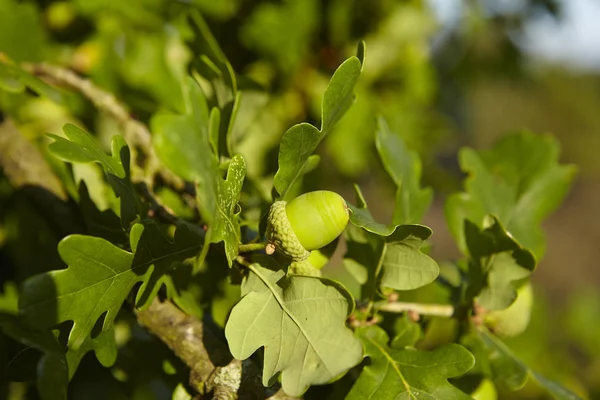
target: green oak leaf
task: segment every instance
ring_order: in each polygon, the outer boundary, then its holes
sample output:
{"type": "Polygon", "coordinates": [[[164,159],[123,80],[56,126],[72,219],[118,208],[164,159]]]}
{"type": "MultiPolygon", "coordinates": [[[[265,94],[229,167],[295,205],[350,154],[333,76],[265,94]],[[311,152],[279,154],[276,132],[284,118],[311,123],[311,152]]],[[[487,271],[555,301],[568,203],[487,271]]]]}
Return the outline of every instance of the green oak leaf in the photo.
{"type": "MultiPolygon", "coordinates": [[[[362,70],[364,58],[364,43],[360,43],[358,52],[360,59],[356,56],[351,57],[340,65],[332,77],[325,91],[321,106],[321,128],[319,129],[308,123],[301,123],[293,126],[285,132],[281,140],[278,158],[279,167],[274,179],[274,186],[281,199],[290,200],[290,190],[299,179],[307,172],[305,166],[321,141],[329,133],[331,129],[347,111],[350,107],[354,99],[353,91],[362,70]]],[[[316,162],[312,159],[311,163],[316,162]]]]}
{"type": "Polygon", "coordinates": [[[211,113],[211,121],[218,130],[212,130],[215,136],[211,135],[212,143],[216,144],[216,153],[229,157],[233,155],[231,139],[231,134],[236,116],[240,106],[241,94],[238,90],[235,73],[230,63],[211,32],[206,22],[197,10],[192,10],[189,15],[191,27],[195,34],[193,46],[195,54],[201,54],[194,62],[194,66],[200,74],[210,82],[215,97],[212,106],[212,110],[219,110],[218,118],[211,113]]]}
{"type": "Polygon", "coordinates": [[[392,220],[392,224],[402,224],[419,223],[429,208],[433,198],[433,191],[429,188],[421,189],[420,184],[422,167],[420,158],[416,152],[408,150],[404,142],[400,136],[391,132],[385,120],[381,116],[378,120],[378,128],[375,142],[377,150],[386,170],[397,186],[394,213],[392,220]]]}
{"type": "Polygon", "coordinates": [[[398,349],[402,349],[408,346],[414,346],[423,335],[419,324],[409,318],[408,314],[404,313],[404,315],[396,320],[394,324],[394,329],[395,335],[390,343],[391,347],[398,349]]]}
{"type": "MultiPolygon", "coordinates": [[[[198,83],[191,78],[187,78],[184,85],[186,111],[184,115],[170,114],[158,114],[153,117],[151,124],[155,140],[154,145],[159,156],[168,168],[183,178],[196,183],[199,209],[202,217],[208,228],[205,244],[225,242],[226,255],[230,266],[237,253],[237,247],[240,242],[240,235],[238,217],[239,212],[238,203],[247,167],[241,155],[236,155],[230,160],[226,180],[222,179],[217,155],[214,151],[214,127],[211,123],[206,99],[198,83]]],[[[204,252],[200,258],[199,265],[204,257],[204,252]]]]}
{"type": "Polygon", "coordinates": [[[142,283],[136,295],[136,306],[141,307],[147,306],[156,294],[161,285],[164,275],[170,270],[173,263],[194,256],[200,248],[199,237],[190,232],[185,226],[181,226],[176,230],[173,242],[164,236],[156,224],[150,223],[146,225],[135,224],[131,232],[131,244],[134,254],[119,248],[104,239],[80,235],[70,235],[60,242],[58,248],[59,254],[69,268],[33,276],[24,282],[19,303],[20,313],[31,326],[42,329],[46,329],[64,321],[74,321],[68,340],[68,347],[73,350],[80,350],[99,318],[103,317],[102,331],[107,331],[112,327],[115,317],[132,288],[138,283],[142,283]]]}
{"type": "Polygon", "coordinates": [[[69,371],[69,380],[72,379],[83,357],[90,351],[94,351],[97,359],[101,365],[107,368],[113,366],[117,358],[117,346],[115,338],[114,326],[111,326],[107,331],[101,331],[96,337],[87,337],[81,346],[77,350],[69,348],[65,355],[69,371]]]}
{"type": "Polygon", "coordinates": [[[185,114],[159,113],[154,115],[151,121],[155,150],[165,165],[172,171],[183,179],[196,182],[199,188],[198,196],[200,212],[207,223],[211,223],[215,217],[216,204],[217,178],[219,171],[218,167],[219,161],[211,146],[209,134],[209,110],[205,96],[197,82],[193,78],[189,77],[185,79],[183,87],[185,110],[185,114]]]}
{"type": "Polygon", "coordinates": [[[360,187],[355,184],[354,188],[357,200],[357,207],[348,202],[347,203],[350,210],[350,222],[354,225],[374,234],[382,236],[390,236],[395,230],[398,225],[387,225],[376,222],[373,218],[368,208],[360,187]]]}
{"type": "MultiPolygon", "coordinates": [[[[67,400],[67,389],[68,383],[73,376],[83,356],[88,352],[93,350],[101,364],[106,367],[112,366],[116,360],[117,353],[113,329],[101,333],[95,338],[87,338],[82,347],[78,350],[64,349],[58,340],[58,331],[44,330],[34,330],[24,324],[16,315],[6,314],[0,314],[0,331],[6,335],[26,346],[30,349],[35,349],[43,354],[37,361],[36,373],[37,377],[36,381],[39,395],[42,400],[67,400]]],[[[11,369],[14,365],[19,364],[20,360],[25,358],[25,362],[30,363],[31,359],[27,357],[32,352],[21,352],[11,362],[7,369],[11,369]]]]}
{"type": "Polygon", "coordinates": [[[86,163],[97,162],[103,167],[108,181],[116,195],[120,198],[120,210],[121,224],[124,229],[129,228],[130,224],[140,215],[144,214],[143,207],[135,191],[131,181],[129,168],[130,158],[129,149],[124,139],[117,135],[113,136],[111,144],[112,156],[107,155],[100,147],[96,140],[90,134],[71,124],[67,124],[62,128],[67,139],[54,135],[48,134],[55,141],[49,145],[49,150],[57,157],[69,162],[78,163],[86,163]]]}
{"type": "Polygon", "coordinates": [[[503,227],[497,218],[489,216],[483,222],[485,228],[481,229],[469,221],[465,219],[465,238],[470,255],[469,270],[470,281],[467,291],[469,298],[477,297],[477,301],[480,305],[489,310],[498,310],[507,308],[516,299],[517,295],[515,282],[528,277],[537,265],[533,254],[528,250],[522,247],[503,227]]]}
{"type": "Polygon", "coordinates": [[[350,220],[356,227],[362,228],[367,232],[362,235],[354,233],[347,240],[348,252],[345,256],[344,263],[354,277],[358,277],[357,281],[366,283],[364,295],[368,297],[376,292],[378,285],[399,290],[412,290],[433,282],[439,274],[439,268],[436,262],[420,250],[422,246],[432,233],[431,229],[422,225],[393,225],[387,226],[376,222],[372,217],[359,187],[355,185],[358,207],[348,204],[351,211],[350,220]]]}
{"type": "Polygon", "coordinates": [[[434,281],[439,276],[439,268],[436,262],[432,258],[421,252],[421,248],[425,242],[431,235],[432,231],[428,227],[421,225],[399,225],[393,234],[385,238],[385,244],[381,260],[382,265],[381,282],[381,286],[388,287],[399,290],[412,290],[426,285],[434,281]]]}
{"type": "Polygon", "coordinates": [[[558,164],[559,142],[550,135],[538,135],[528,132],[521,132],[505,136],[490,150],[477,151],[466,148],[461,150],[459,157],[461,168],[469,175],[464,183],[465,192],[455,194],[448,198],[445,207],[446,218],[451,231],[461,250],[466,254],[467,248],[463,221],[467,219],[481,227],[485,216],[489,214],[495,215],[512,235],[525,247],[532,250],[538,259],[543,256],[545,249],[545,239],[540,225],[544,218],[557,208],[569,190],[576,171],[575,166],[558,164]]]}
{"type": "Polygon", "coordinates": [[[94,201],[92,200],[85,181],[81,179],[78,190],[80,211],[86,226],[86,234],[103,238],[115,244],[127,244],[127,233],[122,229],[120,219],[112,209],[107,209],[100,211],[94,201]]]}
{"type": "Polygon", "coordinates": [[[218,179],[218,194],[216,192],[218,213],[213,223],[209,228],[208,234],[211,243],[215,243],[224,242],[226,255],[230,267],[234,259],[238,253],[238,246],[241,242],[240,228],[238,218],[241,210],[238,204],[240,197],[246,172],[246,168],[244,160],[241,155],[236,155],[232,158],[228,168],[226,180],[218,179]]]}
{"type": "Polygon", "coordinates": [[[388,347],[389,338],[384,330],[377,326],[357,328],[356,335],[363,343],[366,355],[371,358],[371,364],[364,367],[363,371],[347,396],[347,400],[374,398],[381,400],[405,398],[410,399],[438,399],[443,400],[470,399],[470,397],[450,384],[447,379],[459,376],[470,370],[474,364],[474,357],[463,347],[457,344],[450,344],[431,351],[421,351],[413,349],[396,349],[388,347]]]}
{"type": "MultiPolygon", "coordinates": [[[[37,364],[37,388],[42,400],[67,400],[67,390],[69,379],[69,367],[67,363],[64,350],[51,330],[40,331],[31,329],[21,322],[18,317],[14,315],[0,314],[0,331],[17,341],[43,353],[37,364]]],[[[19,360],[13,360],[15,363],[19,360]]]]}
{"type": "Polygon", "coordinates": [[[252,264],[250,275],[243,284],[242,293],[246,295],[233,309],[224,330],[232,355],[238,359],[245,359],[264,346],[263,385],[268,386],[280,371],[283,390],[290,396],[300,396],[310,385],[325,384],[341,376],[348,370],[359,363],[362,357],[362,349],[360,343],[345,325],[346,318],[352,311],[355,302],[342,286],[326,279],[304,276],[286,276],[283,271],[264,268],[257,264],[252,264]]]}
{"type": "Polygon", "coordinates": [[[509,389],[515,391],[524,387],[530,377],[547,391],[557,400],[582,400],[579,396],[555,382],[546,378],[530,368],[514,355],[511,351],[501,340],[484,328],[480,328],[475,334],[468,337],[468,341],[476,350],[477,364],[481,363],[483,368],[495,381],[509,389]]]}

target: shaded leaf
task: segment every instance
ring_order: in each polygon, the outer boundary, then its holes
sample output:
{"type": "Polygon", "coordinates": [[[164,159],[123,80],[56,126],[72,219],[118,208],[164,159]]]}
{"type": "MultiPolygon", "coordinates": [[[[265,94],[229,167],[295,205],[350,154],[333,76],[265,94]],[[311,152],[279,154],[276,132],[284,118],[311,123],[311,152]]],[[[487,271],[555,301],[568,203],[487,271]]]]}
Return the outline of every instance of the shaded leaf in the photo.
{"type": "Polygon", "coordinates": [[[557,383],[544,377],[538,373],[532,370],[513,354],[507,346],[502,341],[482,327],[476,334],[477,340],[476,345],[483,346],[484,352],[482,357],[478,357],[477,361],[487,364],[487,367],[492,378],[497,382],[511,390],[518,390],[525,386],[529,377],[533,378],[539,385],[550,393],[552,397],[558,400],[581,400],[581,398],[569,390],[557,383]]]}
{"type": "Polygon", "coordinates": [[[545,248],[545,239],[540,226],[542,220],[557,208],[569,190],[576,171],[575,166],[558,164],[559,142],[550,135],[538,135],[528,132],[522,132],[505,136],[491,149],[478,152],[469,148],[462,149],[459,156],[461,167],[469,176],[464,182],[465,192],[453,195],[447,200],[445,208],[447,222],[461,250],[466,254],[467,248],[463,220],[468,219],[481,228],[486,214],[495,215],[512,235],[526,248],[531,249],[538,259],[543,255],[545,248]]]}
{"type": "Polygon", "coordinates": [[[409,318],[406,312],[402,317],[398,318],[394,324],[394,329],[395,335],[390,343],[391,347],[398,349],[402,349],[408,346],[414,346],[417,341],[421,338],[422,334],[419,324],[409,318]]]}
{"type": "Polygon", "coordinates": [[[351,400],[355,399],[376,398],[382,400],[404,398],[415,398],[449,400],[458,399],[470,399],[470,397],[450,384],[446,379],[459,376],[471,369],[475,361],[472,355],[462,346],[455,344],[446,345],[431,351],[420,351],[412,349],[401,350],[388,347],[389,338],[382,328],[375,326],[357,328],[356,335],[362,342],[365,348],[366,355],[371,358],[371,364],[365,367],[346,399],[351,400]]]}
{"type": "Polygon", "coordinates": [[[113,136],[111,144],[112,156],[107,155],[91,135],[72,124],[65,124],[63,130],[67,139],[54,135],[48,135],[55,140],[49,146],[49,150],[56,156],[66,161],[76,163],[84,163],[97,162],[103,167],[109,183],[120,200],[120,213],[122,227],[126,230],[137,217],[144,214],[142,206],[131,182],[129,170],[130,156],[129,148],[123,138],[117,135],[113,136]]]}
{"type": "Polygon", "coordinates": [[[155,137],[155,148],[160,157],[168,168],[186,180],[195,182],[197,187],[198,206],[202,217],[208,228],[206,243],[216,243],[224,241],[229,266],[237,254],[237,247],[240,241],[238,215],[240,210],[237,205],[246,171],[245,163],[241,155],[235,155],[230,162],[226,180],[221,179],[218,156],[214,151],[215,139],[211,134],[215,127],[211,125],[206,99],[199,85],[192,78],[188,78],[184,85],[186,111],[184,115],[166,114],[159,114],[153,117],[151,124],[155,137]]]}
{"type": "Polygon", "coordinates": [[[393,180],[397,187],[392,224],[403,224],[418,223],[423,218],[429,207],[433,198],[433,191],[429,188],[421,188],[420,183],[422,167],[420,158],[416,152],[408,150],[404,142],[400,136],[391,132],[385,120],[381,116],[378,120],[378,127],[375,144],[385,169],[393,180]]]}
{"type": "Polygon", "coordinates": [[[355,185],[358,207],[348,205],[351,211],[349,220],[356,226],[364,229],[367,233],[361,237],[354,234],[355,238],[349,237],[347,241],[348,251],[345,257],[344,262],[358,281],[367,284],[362,297],[370,297],[376,292],[378,285],[399,290],[411,290],[428,284],[434,281],[439,274],[439,268],[436,262],[420,250],[422,246],[432,233],[431,229],[422,225],[386,225],[376,222],[372,217],[359,187],[355,185]]]}
{"type": "Polygon", "coordinates": [[[533,254],[519,244],[502,226],[496,218],[490,217],[484,221],[485,228],[480,230],[476,225],[466,220],[465,224],[466,240],[471,259],[469,266],[470,283],[467,290],[470,297],[476,297],[479,304],[489,310],[499,310],[508,307],[517,297],[515,281],[527,278],[536,267],[536,262],[533,254]]]}
{"type": "Polygon", "coordinates": [[[38,391],[42,400],[63,400],[67,399],[67,389],[69,378],[69,374],[67,362],[65,357],[64,350],[54,335],[50,330],[42,331],[33,330],[25,326],[15,315],[0,314],[0,328],[3,333],[17,341],[29,347],[42,352],[42,355],[37,362],[37,385],[38,391]]]}
{"type": "Polygon", "coordinates": [[[250,268],[252,272],[243,285],[242,290],[245,295],[233,309],[225,328],[225,333],[232,355],[239,359],[245,359],[264,346],[263,383],[266,387],[280,371],[283,390],[289,395],[300,396],[310,385],[327,383],[337,378],[359,363],[362,357],[362,349],[360,343],[345,325],[345,320],[353,308],[353,299],[340,285],[324,279],[304,276],[285,276],[284,272],[267,269],[253,263],[250,268]]]}
{"type": "MultiPolygon", "coordinates": [[[[362,61],[353,56],[340,65],[332,77],[324,94],[321,109],[321,130],[308,123],[303,123],[295,125],[286,131],[281,140],[278,159],[279,168],[274,178],[274,186],[281,199],[288,200],[290,190],[294,184],[305,172],[305,165],[323,138],[328,134],[331,129],[350,107],[354,98],[353,90],[362,69],[362,61]]],[[[363,43],[361,49],[365,50],[363,43]]]]}
{"type": "Polygon", "coordinates": [[[94,351],[97,359],[104,367],[111,367],[115,362],[117,358],[117,347],[115,337],[114,326],[111,326],[108,330],[102,331],[95,337],[88,337],[78,349],[68,349],[66,356],[69,372],[69,380],[72,379],[84,355],[90,351],[94,351]]]}
{"type": "Polygon", "coordinates": [[[428,284],[434,281],[439,274],[439,267],[435,261],[420,250],[424,243],[431,235],[431,230],[425,226],[419,225],[400,225],[393,234],[385,239],[386,244],[384,248],[382,264],[381,285],[399,290],[412,290],[428,284]]]}
{"type": "Polygon", "coordinates": [[[236,76],[233,68],[211,32],[207,24],[199,12],[192,10],[189,15],[191,26],[195,34],[195,39],[193,44],[194,52],[201,55],[195,60],[194,65],[200,74],[210,82],[214,93],[213,110],[216,106],[220,112],[219,118],[211,117],[211,121],[218,130],[213,130],[218,140],[216,150],[216,154],[228,157],[233,155],[231,140],[231,133],[240,103],[241,98],[237,88],[236,76]]]}
{"type": "Polygon", "coordinates": [[[161,233],[157,225],[152,223],[145,226],[138,224],[133,227],[131,237],[134,254],[120,249],[104,239],[80,235],[71,235],[60,241],[58,249],[62,259],[68,265],[67,269],[50,272],[32,277],[24,282],[19,304],[20,313],[30,325],[42,329],[51,327],[63,321],[73,321],[73,326],[68,339],[69,348],[75,350],[81,348],[99,318],[104,315],[102,330],[109,331],[119,310],[135,283],[143,282],[136,295],[136,306],[141,307],[148,305],[160,287],[164,274],[169,271],[172,263],[191,257],[199,250],[199,238],[183,226],[179,227],[172,242],[161,233]]]}

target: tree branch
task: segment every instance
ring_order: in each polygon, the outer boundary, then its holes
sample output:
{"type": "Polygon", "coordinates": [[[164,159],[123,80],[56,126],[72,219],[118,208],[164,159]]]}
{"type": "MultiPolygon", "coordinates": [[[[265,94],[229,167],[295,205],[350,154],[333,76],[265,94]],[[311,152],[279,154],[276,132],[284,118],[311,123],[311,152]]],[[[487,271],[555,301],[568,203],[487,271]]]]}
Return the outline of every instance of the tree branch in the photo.
{"type": "MultiPolygon", "coordinates": [[[[190,369],[190,385],[202,395],[210,394],[216,399],[227,399],[266,398],[269,394],[260,381],[260,370],[251,360],[241,361],[232,358],[226,346],[208,330],[200,320],[186,314],[169,301],[161,302],[156,298],[146,310],[137,310],[136,314],[138,322],[167,345],[190,369]]],[[[273,400],[280,399],[294,399],[285,395],[282,391],[278,391],[269,398],[273,400]]]]}

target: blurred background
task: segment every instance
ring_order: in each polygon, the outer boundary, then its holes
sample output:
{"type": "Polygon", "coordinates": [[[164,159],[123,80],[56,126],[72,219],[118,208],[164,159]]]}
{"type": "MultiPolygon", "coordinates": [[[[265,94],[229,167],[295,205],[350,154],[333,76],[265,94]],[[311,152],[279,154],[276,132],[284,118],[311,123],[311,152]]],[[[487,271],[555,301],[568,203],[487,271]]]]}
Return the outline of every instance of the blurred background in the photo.
{"type": "MultiPolygon", "coordinates": [[[[547,251],[533,278],[537,302],[531,326],[525,334],[508,342],[521,357],[552,378],[565,379],[591,398],[600,398],[600,272],[596,260],[600,253],[600,228],[597,210],[600,199],[600,3],[596,0],[197,0],[92,0],[50,1],[0,0],[0,52],[19,62],[47,61],[75,69],[128,103],[136,117],[145,121],[160,108],[177,108],[180,97],[178,82],[186,73],[192,55],[187,44],[192,36],[184,14],[187,7],[199,8],[237,74],[243,94],[239,116],[234,129],[233,149],[245,155],[250,176],[268,185],[276,168],[278,140],[288,127],[304,120],[318,125],[321,96],[330,76],[343,60],[354,53],[359,40],[366,40],[367,55],[354,106],[318,149],[323,163],[305,180],[305,190],[328,187],[352,198],[352,183],[359,183],[377,220],[390,222],[395,188],[378,159],[374,144],[377,114],[382,114],[391,126],[423,159],[423,184],[435,188],[435,203],[423,222],[433,228],[432,251],[436,260],[453,260],[460,256],[444,222],[443,201],[448,194],[460,190],[463,177],[456,158],[460,147],[487,148],[505,133],[523,129],[555,135],[562,145],[561,161],[578,165],[579,175],[563,206],[546,221],[547,251]]],[[[39,143],[47,132],[57,133],[66,121],[82,124],[105,140],[118,131],[114,123],[77,97],[60,106],[46,99],[0,93],[0,111],[12,116],[21,131],[30,141],[39,143]]],[[[27,274],[52,268],[35,263],[36,254],[19,253],[19,235],[52,243],[34,213],[8,202],[7,185],[0,185],[0,256],[28,266],[27,274]],[[35,230],[20,225],[15,209],[37,224],[35,230]]],[[[540,393],[526,387],[519,398],[540,398],[540,393]]]]}

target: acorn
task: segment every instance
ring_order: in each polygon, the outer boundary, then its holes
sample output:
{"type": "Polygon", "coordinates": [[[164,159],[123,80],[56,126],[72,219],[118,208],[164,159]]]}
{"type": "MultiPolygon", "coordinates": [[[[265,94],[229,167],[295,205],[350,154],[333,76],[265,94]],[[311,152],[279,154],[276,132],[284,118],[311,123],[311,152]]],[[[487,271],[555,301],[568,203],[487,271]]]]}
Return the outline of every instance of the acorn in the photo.
{"type": "Polygon", "coordinates": [[[269,213],[266,234],[268,242],[267,253],[272,255],[275,251],[286,256],[293,262],[301,262],[308,259],[312,251],[322,248],[337,238],[345,228],[349,220],[349,211],[345,201],[339,194],[329,191],[314,191],[302,195],[289,202],[277,201],[271,206],[269,213]]]}

